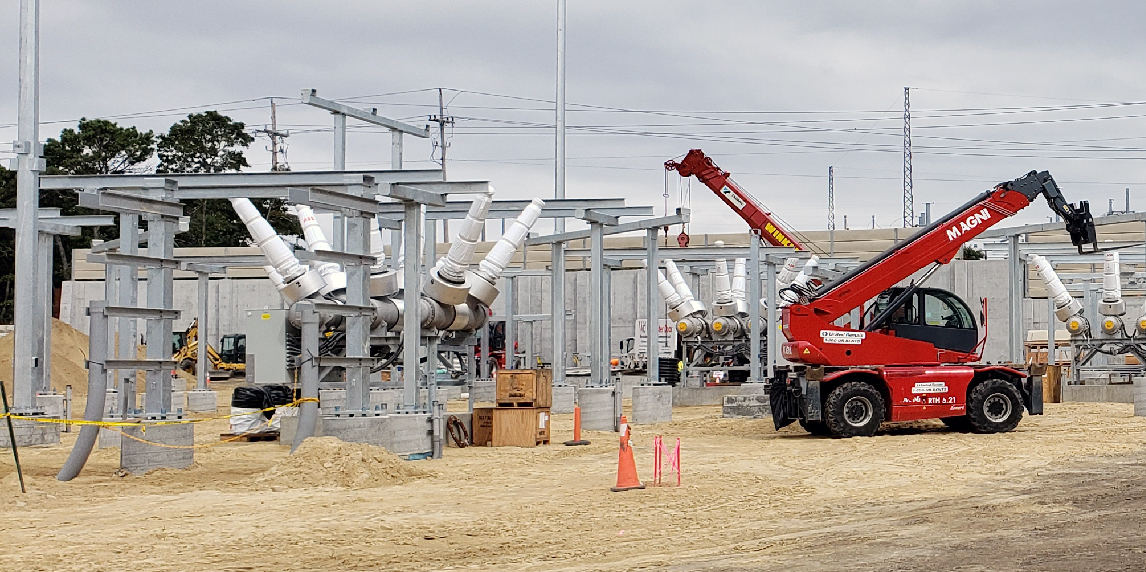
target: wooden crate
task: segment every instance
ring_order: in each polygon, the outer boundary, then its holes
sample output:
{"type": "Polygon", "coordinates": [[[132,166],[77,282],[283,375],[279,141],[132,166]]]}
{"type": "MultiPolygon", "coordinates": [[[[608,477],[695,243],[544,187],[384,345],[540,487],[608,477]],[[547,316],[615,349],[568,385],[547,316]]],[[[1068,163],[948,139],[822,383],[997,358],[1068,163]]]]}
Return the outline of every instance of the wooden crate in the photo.
{"type": "Polygon", "coordinates": [[[531,370],[499,370],[496,375],[495,387],[496,391],[496,402],[499,407],[529,407],[546,408],[552,406],[552,391],[551,387],[552,371],[548,369],[535,369],[531,370]]]}
{"type": "Polygon", "coordinates": [[[475,407],[473,411],[471,442],[475,446],[491,446],[493,435],[493,415],[494,407],[475,407]]]}
{"type": "Polygon", "coordinates": [[[1061,383],[1063,366],[1048,366],[1042,377],[1043,389],[1043,399],[1044,403],[1060,403],[1062,399],[1061,396],[1061,383]]]}
{"type": "Polygon", "coordinates": [[[494,408],[492,412],[492,437],[491,442],[494,447],[512,446],[521,447],[534,447],[540,444],[548,444],[550,440],[550,409],[546,407],[528,408],[514,407],[512,408],[494,408]]]}

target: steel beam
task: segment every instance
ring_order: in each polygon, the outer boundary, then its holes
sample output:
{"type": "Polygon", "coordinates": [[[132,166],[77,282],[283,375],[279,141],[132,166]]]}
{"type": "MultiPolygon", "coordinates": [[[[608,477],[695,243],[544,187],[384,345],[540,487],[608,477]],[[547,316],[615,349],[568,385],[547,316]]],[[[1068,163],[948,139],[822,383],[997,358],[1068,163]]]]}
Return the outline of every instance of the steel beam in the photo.
{"type": "Polygon", "coordinates": [[[403,317],[403,408],[411,411],[416,409],[418,386],[420,331],[419,300],[420,254],[417,249],[421,207],[417,202],[410,201],[405,204],[403,247],[403,302],[404,306],[403,317]]]}
{"type": "MultiPolygon", "coordinates": [[[[758,232],[754,231],[749,241],[750,253],[747,270],[747,301],[749,324],[749,354],[750,359],[749,378],[750,382],[758,382],[763,380],[761,364],[759,357],[762,337],[759,316],[760,284],[760,242],[758,232]]],[[[773,314],[774,295],[769,294],[769,315],[773,314]]],[[[769,331],[765,334],[771,336],[776,330],[769,320],[769,331]]],[[[770,274],[770,282],[774,279],[774,267],[769,266],[770,274]]],[[[769,352],[768,366],[772,363],[771,356],[773,352],[769,352]]],[[[772,368],[768,367],[768,373],[772,374],[772,368]]]]}
{"type": "Polygon", "coordinates": [[[1022,270],[1020,257],[1019,240],[1020,236],[1016,234],[1008,236],[1009,253],[1008,260],[1008,280],[1010,325],[1008,335],[1008,355],[1012,363],[1022,363],[1022,337],[1020,333],[1022,326],[1022,294],[1020,283],[1022,270]]]}
{"type": "Polygon", "coordinates": [[[647,383],[652,384],[659,384],[659,326],[664,304],[661,300],[658,287],[659,279],[658,229],[649,227],[646,231],[646,248],[648,252],[646,263],[646,324],[647,342],[646,346],[647,366],[647,383]]]}
{"type": "Polygon", "coordinates": [[[552,260],[550,269],[551,281],[551,315],[559,318],[551,320],[552,336],[552,352],[551,365],[553,373],[553,385],[566,385],[566,343],[565,336],[566,332],[565,315],[565,268],[564,243],[554,242],[551,246],[552,260]]]}
{"type": "MultiPolygon", "coordinates": [[[[181,174],[164,174],[162,178],[176,182],[177,188],[173,193],[175,199],[201,198],[231,198],[236,190],[259,188],[284,191],[288,187],[321,187],[326,188],[359,185],[366,187],[396,183],[410,184],[443,181],[441,169],[425,169],[421,170],[362,170],[340,171],[297,171],[181,174]]],[[[86,189],[93,188],[116,189],[129,189],[142,187],[147,179],[156,179],[155,175],[56,175],[43,177],[42,189],[86,189]]],[[[280,194],[265,198],[283,198],[280,194]]]]}
{"type": "Polygon", "coordinates": [[[505,333],[505,345],[506,365],[507,369],[517,369],[516,356],[517,322],[515,318],[516,308],[516,276],[504,276],[503,284],[505,333]]]}
{"type": "Polygon", "coordinates": [[[305,89],[301,91],[301,102],[331,112],[337,115],[348,116],[361,121],[384,127],[400,133],[407,133],[422,138],[429,138],[429,127],[419,128],[403,122],[380,116],[373,112],[369,112],[319,97],[316,89],[305,89]]]}

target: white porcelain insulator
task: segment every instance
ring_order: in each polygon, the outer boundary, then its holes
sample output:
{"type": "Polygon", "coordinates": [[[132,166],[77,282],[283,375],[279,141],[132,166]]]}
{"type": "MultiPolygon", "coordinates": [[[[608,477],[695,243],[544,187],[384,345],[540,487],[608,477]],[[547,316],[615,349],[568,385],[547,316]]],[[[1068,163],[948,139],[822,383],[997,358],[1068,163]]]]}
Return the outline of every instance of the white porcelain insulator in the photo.
{"type": "Polygon", "coordinates": [[[673,308],[679,306],[682,301],[679,294],[667,278],[664,273],[658,270],[658,274],[659,278],[658,287],[661,296],[664,300],[668,307],[673,308]]]}
{"type": "Polygon", "coordinates": [[[384,248],[383,238],[377,218],[370,218],[370,254],[375,257],[375,262],[371,268],[379,269],[384,268],[386,259],[384,248]]]}
{"type": "Polygon", "coordinates": [[[236,212],[247,228],[252,238],[276,271],[282,276],[284,282],[289,282],[303,275],[306,271],[301,265],[290,249],[269,223],[258,211],[248,198],[233,198],[229,200],[236,212]]]}
{"type": "Polygon", "coordinates": [[[731,286],[733,297],[738,300],[746,300],[746,258],[736,258],[734,261],[734,268],[731,286]]]}
{"type": "Polygon", "coordinates": [[[798,257],[790,257],[785,260],[785,263],[778,275],[777,280],[777,285],[778,289],[783,289],[789,287],[796,278],[798,274],[798,257]]]}
{"type": "Polygon", "coordinates": [[[803,287],[806,287],[808,282],[813,276],[815,270],[818,266],[819,256],[813,254],[806,263],[804,267],[792,282],[792,285],[803,287]]]}
{"type": "Polygon", "coordinates": [[[1120,274],[1120,266],[1119,253],[1115,252],[1110,252],[1105,255],[1104,263],[1103,282],[1103,302],[1116,302],[1122,299],[1121,293],[1120,274]]]}
{"type": "Polygon", "coordinates": [[[264,265],[263,267],[272,283],[275,286],[276,290],[282,290],[285,286],[285,284],[282,275],[277,272],[272,265],[264,265]]]}
{"type": "Polygon", "coordinates": [[[718,302],[731,302],[733,299],[731,282],[728,272],[727,259],[717,259],[715,262],[715,268],[713,276],[713,280],[714,300],[718,302]]]}
{"type": "Polygon", "coordinates": [[[491,283],[495,282],[500,276],[524,241],[529,231],[539,218],[544,202],[536,197],[529,206],[527,206],[486,257],[479,264],[479,274],[491,283]]]}
{"type": "MultiPolygon", "coordinates": [[[[312,208],[306,205],[294,205],[309,250],[313,252],[332,250],[331,246],[319,224],[312,208]]],[[[346,287],[346,277],[339,264],[327,262],[315,262],[315,269],[322,277],[326,285],[322,290],[323,294],[346,287]]]]}
{"type": "Polygon", "coordinates": [[[665,259],[664,263],[670,280],[684,302],[687,302],[695,299],[694,295],[691,289],[685,281],[681,273],[673,260],[669,259],[665,259]]]}
{"type": "Polygon", "coordinates": [[[1046,258],[1037,254],[1031,254],[1028,259],[1034,266],[1035,270],[1045,283],[1049,296],[1054,299],[1056,314],[1060,320],[1065,322],[1072,316],[1076,315],[1082,311],[1081,304],[1071,296],[1053,268],[1046,258]]]}
{"type": "Polygon", "coordinates": [[[463,283],[465,279],[465,272],[471,263],[484,226],[487,213],[492,200],[491,195],[479,195],[473,202],[466,217],[461,223],[458,235],[451,245],[450,249],[440,262],[440,274],[443,279],[458,284],[463,283]]]}

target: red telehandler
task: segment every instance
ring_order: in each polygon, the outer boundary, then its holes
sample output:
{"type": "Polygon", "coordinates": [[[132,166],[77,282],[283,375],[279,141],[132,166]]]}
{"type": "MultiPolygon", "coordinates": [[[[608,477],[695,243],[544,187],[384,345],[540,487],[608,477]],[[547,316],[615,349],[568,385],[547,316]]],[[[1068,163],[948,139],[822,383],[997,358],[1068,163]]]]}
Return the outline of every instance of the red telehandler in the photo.
{"type": "Polygon", "coordinates": [[[1080,254],[1085,243],[1097,250],[1094,225],[1087,201],[1077,207],[1065,201],[1049,172],[1032,172],[1018,179],[1000,184],[831,283],[817,289],[788,289],[779,295],[792,303],[782,310],[783,357],[796,365],[781,371],[770,383],[770,398],[776,429],[798,420],[808,432],[844,437],[873,435],[882,422],[939,418],[952,428],[983,433],[1012,431],[1022,418],[1024,408],[1032,414],[1042,414],[1042,385],[1031,381],[1025,372],[1008,366],[972,364],[980,361],[986,337],[980,339],[973,313],[959,297],[944,290],[920,287],[938,267],[951,261],[966,244],[988,228],[1017,213],[1041,195],[1062,219],[1080,254]],[[860,324],[835,325],[855,308],[866,308],[860,324]],[[894,286],[924,268],[923,276],[906,287],[894,286]]]}

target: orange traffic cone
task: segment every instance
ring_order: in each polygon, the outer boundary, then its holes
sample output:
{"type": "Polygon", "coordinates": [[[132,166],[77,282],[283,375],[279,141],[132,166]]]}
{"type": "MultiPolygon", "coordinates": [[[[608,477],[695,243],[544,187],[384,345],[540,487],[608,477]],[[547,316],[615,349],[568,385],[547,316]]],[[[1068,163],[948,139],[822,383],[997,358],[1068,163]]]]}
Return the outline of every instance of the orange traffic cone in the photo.
{"type": "Polygon", "coordinates": [[[630,442],[630,430],[626,423],[626,419],[622,415],[621,420],[621,424],[625,427],[624,432],[620,440],[620,448],[619,455],[617,485],[610,489],[614,492],[618,492],[636,489],[644,489],[645,485],[640,482],[637,473],[633,451],[630,442]]]}

